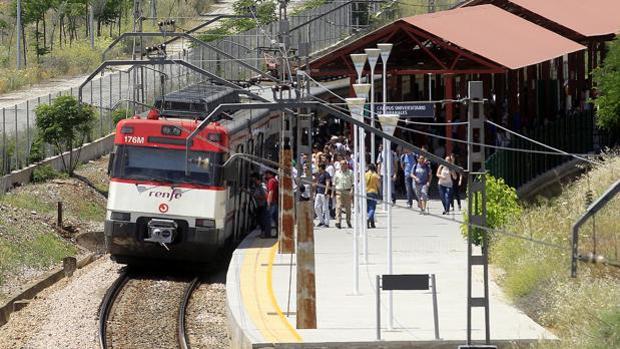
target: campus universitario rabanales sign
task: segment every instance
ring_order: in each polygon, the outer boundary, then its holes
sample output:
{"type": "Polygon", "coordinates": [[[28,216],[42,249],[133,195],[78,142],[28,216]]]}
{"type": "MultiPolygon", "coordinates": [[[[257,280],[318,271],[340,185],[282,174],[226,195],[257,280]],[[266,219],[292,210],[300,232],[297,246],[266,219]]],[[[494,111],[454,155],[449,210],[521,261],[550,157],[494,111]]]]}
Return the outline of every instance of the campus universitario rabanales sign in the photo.
{"type": "Polygon", "coordinates": [[[430,103],[418,103],[388,104],[384,113],[383,107],[381,103],[377,103],[375,106],[375,110],[376,114],[398,114],[402,118],[433,118],[435,113],[434,110],[434,104],[430,103]]]}

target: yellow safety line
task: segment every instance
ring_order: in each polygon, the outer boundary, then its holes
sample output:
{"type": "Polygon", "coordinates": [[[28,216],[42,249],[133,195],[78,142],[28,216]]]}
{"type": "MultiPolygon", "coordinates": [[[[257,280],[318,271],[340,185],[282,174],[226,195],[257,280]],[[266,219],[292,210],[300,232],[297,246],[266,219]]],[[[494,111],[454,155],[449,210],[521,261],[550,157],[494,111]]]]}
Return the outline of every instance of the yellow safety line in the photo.
{"type": "Polygon", "coordinates": [[[277,243],[270,247],[266,246],[269,241],[256,239],[251,246],[245,250],[239,278],[243,304],[246,313],[267,342],[301,342],[301,338],[295,329],[284,315],[278,304],[274,294],[272,281],[273,277],[272,270],[278,245],[277,243]]]}
{"type": "Polygon", "coordinates": [[[272,276],[272,268],[279,242],[275,243],[270,250],[269,262],[267,272],[267,287],[270,297],[272,304],[276,310],[276,312],[291,332],[295,338],[297,342],[301,342],[302,338],[283,313],[277,302],[273,289],[272,276]]]}

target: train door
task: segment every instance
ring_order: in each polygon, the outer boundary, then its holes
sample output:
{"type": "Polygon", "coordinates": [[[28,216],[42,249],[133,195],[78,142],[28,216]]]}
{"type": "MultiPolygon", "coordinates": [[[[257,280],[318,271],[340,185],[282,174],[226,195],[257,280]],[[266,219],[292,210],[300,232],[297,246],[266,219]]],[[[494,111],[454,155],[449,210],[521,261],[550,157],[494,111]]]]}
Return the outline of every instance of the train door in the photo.
{"type": "MultiPolygon", "coordinates": [[[[243,160],[244,167],[246,176],[244,178],[244,191],[245,195],[244,206],[244,230],[243,234],[247,233],[250,227],[251,221],[250,214],[251,212],[250,207],[251,199],[250,190],[249,175],[253,170],[253,164],[247,160],[243,160]]],[[[254,139],[249,139],[246,146],[246,153],[250,155],[254,153],[254,139]]]]}
{"type": "MultiPolygon", "coordinates": [[[[236,160],[238,165],[235,167],[239,169],[237,177],[234,183],[233,210],[234,214],[234,226],[233,230],[235,239],[235,241],[239,241],[241,237],[241,229],[240,225],[242,221],[241,212],[241,194],[243,175],[243,164],[240,160],[236,160]]],[[[236,153],[243,153],[244,149],[244,144],[239,144],[236,148],[236,153]]]]}

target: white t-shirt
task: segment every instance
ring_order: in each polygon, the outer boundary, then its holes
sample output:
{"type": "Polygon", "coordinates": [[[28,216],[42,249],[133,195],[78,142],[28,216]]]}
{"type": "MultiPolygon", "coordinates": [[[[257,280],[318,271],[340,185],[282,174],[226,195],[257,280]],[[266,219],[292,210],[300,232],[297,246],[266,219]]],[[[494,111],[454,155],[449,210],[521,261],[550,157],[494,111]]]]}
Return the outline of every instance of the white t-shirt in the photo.
{"type": "Polygon", "coordinates": [[[335,172],[336,171],[334,167],[334,165],[330,164],[327,166],[326,167],[326,172],[329,173],[330,177],[333,178],[334,178],[335,172]]]}
{"type": "Polygon", "coordinates": [[[453,183],[450,169],[442,165],[440,173],[442,177],[439,177],[438,183],[443,186],[446,187],[452,187],[453,183]]]}

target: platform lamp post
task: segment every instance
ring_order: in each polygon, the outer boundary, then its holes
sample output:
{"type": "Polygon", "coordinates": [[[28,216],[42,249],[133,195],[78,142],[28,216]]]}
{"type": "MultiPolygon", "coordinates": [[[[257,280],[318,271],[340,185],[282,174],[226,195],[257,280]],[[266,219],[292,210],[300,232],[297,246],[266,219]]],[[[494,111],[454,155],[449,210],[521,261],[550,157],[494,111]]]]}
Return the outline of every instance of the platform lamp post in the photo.
{"type": "MultiPolygon", "coordinates": [[[[387,199],[391,201],[392,193],[392,181],[391,176],[394,171],[392,167],[393,163],[391,147],[391,142],[388,140],[384,140],[384,177],[387,178],[387,186],[383,188],[384,193],[387,193],[387,199]]],[[[387,208],[387,265],[388,267],[387,274],[393,274],[392,243],[392,205],[388,203],[387,208]]],[[[399,118],[399,114],[380,114],[379,118],[383,131],[392,136],[398,123],[399,118]]],[[[389,291],[388,298],[388,328],[393,329],[393,298],[392,291],[389,291]]]]}
{"type": "MultiPolygon", "coordinates": [[[[354,194],[352,199],[353,207],[355,215],[353,225],[354,235],[355,239],[358,239],[360,235],[360,230],[362,226],[361,215],[362,209],[361,211],[362,204],[360,198],[360,185],[358,185],[360,179],[359,174],[359,139],[359,129],[357,126],[353,126],[353,150],[354,148],[353,158],[356,162],[353,170],[354,174],[354,194]]],[[[357,75],[357,83],[362,84],[362,73],[367,61],[367,54],[351,54],[350,56],[355,68],[357,75]]]]}
{"type": "MultiPolygon", "coordinates": [[[[368,57],[368,62],[370,66],[370,79],[369,83],[371,84],[370,101],[370,126],[375,128],[375,109],[374,105],[375,103],[374,76],[376,64],[380,56],[381,50],[376,48],[368,48],[364,50],[368,57]]],[[[375,147],[375,136],[371,135],[370,143],[371,149],[371,162],[376,160],[375,147]]]]}
{"type": "MultiPolygon", "coordinates": [[[[358,239],[358,235],[356,230],[354,230],[353,239],[353,261],[354,283],[353,295],[359,295],[359,254],[358,239]]],[[[359,119],[362,115],[364,106],[366,99],[364,98],[346,98],[346,102],[353,118],[359,119]]],[[[356,178],[357,171],[354,171],[355,176],[356,178]]],[[[354,189],[357,187],[354,185],[354,189]]]]}
{"type": "MultiPolygon", "coordinates": [[[[360,216],[361,228],[363,239],[364,263],[368,265],[368,237],[367,226],[365,223],[367,220],[367,212],[366,201],[364,197],[366,194],[366,184],[364,171],[366,167],[365,150],[365,132],[360,126],[358,139],[359,143],[355,146],[360,149],[359,166],[360,185],[359,185],[361,194],[359,197],[361,212],[360,216]]],[[[369,91],[371,90],[371,84],[354,84],[353,87],[357,97],[362,98],[366,101],[368,98],[369,91]]],[[[362,110],[359,121],[364,122],[364,110],[362,110]]]]}
{"type": "MultiPolygon", "coordinates": [[[[377,46],[381,56],[382,64],[382,113],[387,115],[387,105],[386,107],[387,99],[387,62],[391,52],[393,44],[389,43],[378,43],[377,46]]],[[[382,140],[383,150],[383,161],[382,172],[384,180],[383,182],[384,188],[389,185],[389,181],[387,175],[387,168],[386,164],[387,154],[389,153],[386,140],[384,139],[382,140]]],[[[383,197],[384,203],[383,207],[386,212],[388,207],[388,202],[391,198],[387,196],[386,190],[383,190],[383,197]]]]}

